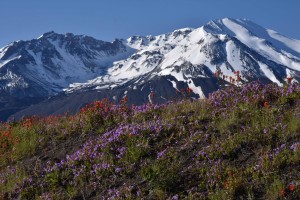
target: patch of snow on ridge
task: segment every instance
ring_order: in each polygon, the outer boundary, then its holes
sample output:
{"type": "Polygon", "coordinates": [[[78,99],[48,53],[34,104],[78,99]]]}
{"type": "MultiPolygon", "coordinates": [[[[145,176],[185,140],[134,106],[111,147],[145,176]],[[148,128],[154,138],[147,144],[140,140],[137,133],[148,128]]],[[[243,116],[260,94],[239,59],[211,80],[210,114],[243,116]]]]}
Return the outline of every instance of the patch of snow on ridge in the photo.
{"type": "Polygon", "coordinates": [[[177,89],[177,85],[176,82],[168,79],[168,81],[170,81],[171,82],[174,89],[178,91],[180,90],[177,89]]]}
{"type": "Polygon", "coordinates": [[[288,47],[299,53],[300,53],[300,40],[292,39],[286,37],[282,35],[275,31],[271,30],[267,30],[267,31],[271,37],[283,43],[288,47]]]}
{"type": "Polygon", "coordinates": [[[194,93],[198,94],[200,99],[204,99],[206,98],[201,88],[202,87],[197,86],[196,87],[193,81],[194,80],[189,79],[187,83],[188,83],[189,88],[190,88],[192,89],[194,93]]]}
{"type": "Polygon", "coordinates": [[[260,62],[258,62],[259,65],[261,69],[266,76],[268,78],[273,82],[279,85],[279,86],[283,86],[283,84],[278,80],[274,74],[269,68],[268,66],[260,62]]]}
{"type": "Polygon", "coordinates": [[[1,63],[1,59],[5,54],[6,52],[8,47],[6,46],[0,49],[0,61],[1,63]]]}
{"type": "Polygon", "coordinates": [[[0,76],[0,80],[5,80],[7,81],[5,85],[2,85],[2,89],[15,88],[15,87],[28,88],[29,85],[28,84],[22,77],[17,75],[10,71],[8,71],[2,76],[0,76]]]}
{"type": "Polygon", "coordinates": [[[21,55],[14,57],[10,59],[4,60],[0,60],[0,68],[10,62],[16,59],[20,59],[21,57],[21,55]]]}

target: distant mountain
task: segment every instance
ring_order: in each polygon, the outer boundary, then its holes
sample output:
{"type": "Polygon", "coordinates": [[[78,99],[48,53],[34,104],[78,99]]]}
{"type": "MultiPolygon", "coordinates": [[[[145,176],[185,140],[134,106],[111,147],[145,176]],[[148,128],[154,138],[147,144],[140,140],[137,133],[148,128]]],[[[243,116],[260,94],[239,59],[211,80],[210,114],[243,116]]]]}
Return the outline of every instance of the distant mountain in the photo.
{"type": "Polygon", "coordinates": [[[1,80],[0,84],[1,90],[5,90],[20,97],[27,96],[40,96],[42,97],[52,95],[62,91],[63,88],[69,87],[69,84],[76,82],[83,82],[106,73],[107,69],[111,66],[114,61],[124,59],[131,55],[135,50],[127,47],[119,39],[111,43],[102,41],[86,36],[76,36],[69,33],[65,35],[48,32],[36,39],[29,41],[20,41],[12,43],[0,50],[0,57],[1,61],[0,66],[1,80]],[[19,93],[15,92],[19,90],[19,93]]]}
{"type": "MultiPolygon", "coordinates": [[[[130,103],[141,104],[150,101],[158,103],[181,95],[180,90],[188,87],[193,90],[192,96],[196,98],[204,98],[211,92],[227,84],[239,84],[257,79],[267,83],[273,82],[281,85],[287,82],[287,78],[292,77],[294,81],[300,81],[300,41],[286,37],[274,31],[266,29],[246,19],[233,19],[226,18],[214,21],[196,29],[187,28],[176,30],[170,33],[157,36],[134,36],[124,40],[116,40],[112,43],[100,41],[87,36],[61,35],[51,32],[45,34],[38,39],[26,42],[15,42],[0,50],[0,86],[4,92],[18,98],[30,98],[52,97],[48,100],[45,100],[39,104],[31,106],[15,115],[16,118],[26,114],[56,114],[68,111],[75,112],[88,102],[106,97],[118,101],[126,95],[130,103]],[[150,94],[155,96],[150,98],[150,94]]],[[[38,98],[35,102],[42,101],[38,98]]]]}
{"type": "Polygon", "coordinates": [[[70,83],[79,82],[84,82],[88,80],[107,73],[108,67],[110,67],[114,61],[124,59],[137,51],[125,45],[119,39],[112,42],[106,42],[86,36],[69,34],[63,35],[52,32],[48,32],[36,39],[28,41],[22,41],[14,42],[5,47],[0,50],[0,116],[6,116],[17,110],[62,92],[64,88],[68,88],[70,83]]]}

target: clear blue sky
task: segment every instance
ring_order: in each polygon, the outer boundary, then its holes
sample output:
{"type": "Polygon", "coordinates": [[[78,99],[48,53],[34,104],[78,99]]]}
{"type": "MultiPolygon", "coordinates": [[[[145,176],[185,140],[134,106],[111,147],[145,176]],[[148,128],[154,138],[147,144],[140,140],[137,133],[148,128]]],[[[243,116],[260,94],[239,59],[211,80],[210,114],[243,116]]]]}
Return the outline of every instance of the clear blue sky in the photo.
{"type": "Polygon", "coordinates": [[[272,29],[292,38],[300,39],[300,28],[299,24],[300,16],[300,0],[191,0],[0,0],[0,47],[16,40],[26,40],[36,38],[43,33],[53,30],[59,33],[71,32],[77,34],[83,34],[92,36],[99,39],[111,41],[115,38],[126,38],[132,35],[155,35],[170,32],[178,28],[191,27],[199,27],[211,20],[227,17],[234,18],[247,18],[264,27],[272,29]]]}

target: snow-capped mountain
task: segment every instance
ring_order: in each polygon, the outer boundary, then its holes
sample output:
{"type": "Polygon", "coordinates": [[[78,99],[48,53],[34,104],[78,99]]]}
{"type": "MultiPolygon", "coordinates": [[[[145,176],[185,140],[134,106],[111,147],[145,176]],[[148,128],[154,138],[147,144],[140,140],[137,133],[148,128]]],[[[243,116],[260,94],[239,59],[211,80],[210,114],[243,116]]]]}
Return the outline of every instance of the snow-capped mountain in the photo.
{"type": "Polygon", "coordinates": [[[105,76],[100,76],[83,84],[72,84],[68,91],[72,91],[95,86],[97,89],[120,85],[129,80],[146,75],[157,76],[171,75],[178,81],[187,82],[192,89],[202,97],[205,95],[201,92],[203,86],[196,86],[192,79],[205,78],[212,78],[217,70],[221,73],[225,80],[229,81],[229,76],[237,80],[236,72],[239,71],[241,81],[246,81],[256,79],[262,79],[266,81],[274,82],[281,85],[285,82],[287,77],[294,77],[297,81],[300,68],[300,41],[288,38],[274,31],[265,29],[248,20],[235,20],[226,18],[216,21],[212,21],[205,25],[197,29],[192,29],[188,28],[177,30],[171,33],[157,36],[135,36],[126,40],[125,44],[133,48],[137,49],[137,52],[125,60],[118,61],[110,68],[105,76]]]}
{"type": "Polygon", "coordinates": [[[98,40],[91,37],[74,35],[69,33],[65,35],[48,32],[36,39],[29,41],[20,41],[12,43],[0,50],[0,90],[8,91],[13,94],[18,90],[22,91],[20,95],[43,96],[49,96],[61,92],[63,88],[67,88],[71,83],[78,82],[83,82],[106,73],[107,69],[114,61],[124,59],[131,55],[136,50],[126,47],[120,40],[116,40],[111,43],[98,40]]]}
{"type": "Polygon", "coordinates": [[[118,40],[111,42],[106,42],[82,35],[74,35],[70,33],[64,35],[52,32],[48,32],[36,39],[28,41],[20,41],[14,42],[0,49],[0,116],[6,116],[14,112],[19,109],[57,94],[74,82],[79,82],[83,83],[90,79],[96,78],[100,75],[105,74],[114,61],[124,59],[133,54],[136,50],[124,45],[122,41],[118,40]]]}
{"type": "Polygon", "coordinates": [[[29,88],[33,90],[37,88],[43,88],[43,95],[50,96],[62,90],[66,91],[36,106],[30,107],[17,115],[39,113],[44,114],[59,113],[67,111],[76,111],[83,105],[88,102],[106,97],[118,101],[126,95],[131,103],[138,104],[150,101],[161,102],[180,95],[180,90],[188,87],[193,90],[192,96],[199,98],[204,98],[211,92],[227,84],[238,84],[257,79],[267,83],[272,82],[282,85],[290,76],[295,81],[300,81],[300,41],[286,37],[272,30],[266,29],[246,19],[232,19],[226,18],[213,21],[197,29],[188,28],[180,29],[170,33],[156,36],[134,36],[127,39],[117,40],[111,43],[96,40],[88,36],[61,35],[51,32],[45,34],[38,39],[26,42],[16,42],[0,50],[0,86],[7,91],[17,88],[29,88]],[[155,99],[150,99],[150,93],[155,94],[155,99]],[[60,107],[54,111],[53,107],[60,107]],[[40,110],[44,112],[36,112],[40,110]]]}

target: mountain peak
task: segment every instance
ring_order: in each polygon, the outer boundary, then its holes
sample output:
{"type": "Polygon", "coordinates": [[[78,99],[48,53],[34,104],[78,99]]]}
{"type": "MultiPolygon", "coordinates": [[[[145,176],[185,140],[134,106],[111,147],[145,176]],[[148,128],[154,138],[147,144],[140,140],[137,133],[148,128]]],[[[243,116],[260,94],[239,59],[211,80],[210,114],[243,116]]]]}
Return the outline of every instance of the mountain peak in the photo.
{"type": "Polygon", "coordinates": [[[68,33],[64,34],[57,33],[53,31],[48,31],[50,32],[47,32],[38,37],[37,39],[47,39],[62,38],[60,39],[67,38],[82,37],[87,37],[84,35],[76,35],[72,33],[68,33]]]}
{"type": "Polygon", "coordinates": [[[51,36],[58,34],[53,31],[48,31],[50,32],[47,32],[38,37],[37,39],[46,38],[48,38],[53,37],[51,36]]]}
{"type": "Polygon", "coordinates": [[[190,32],[194,30],[193,28],[187,27],[185,28],[183,28],[172,31],[174,32],[190,32]]]}
{"type": "Polygon", "coordinates": [[[249,24],[258,26],[260,26],[256,24],[249,19],[245,18],[241,18],[235,19],[227,17],[219,19],[209,21],[206,25],[203,26],[206,28],[217,28],[221,29],[225,27],[223,26],[227,26],[225,25],[229,23],[240,24],[245,24],[243,25],[249,24]]]}
{"type": "MultiPolygon", "coordinates": [[[[74,37],[75,35],[72,33],[67,33],[66,32],[65,37],[70,38],[74,37]]],[[[83,37],[85,36],[81,35],[79,36],[83,37]]]]}

